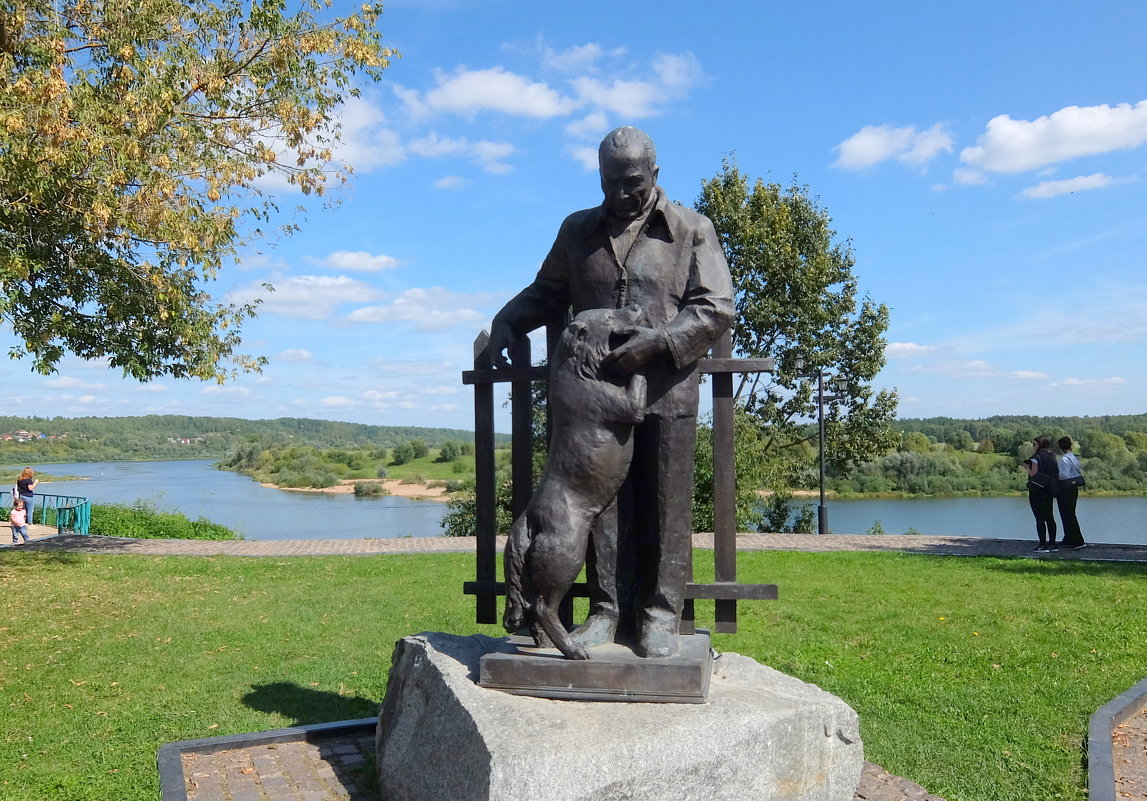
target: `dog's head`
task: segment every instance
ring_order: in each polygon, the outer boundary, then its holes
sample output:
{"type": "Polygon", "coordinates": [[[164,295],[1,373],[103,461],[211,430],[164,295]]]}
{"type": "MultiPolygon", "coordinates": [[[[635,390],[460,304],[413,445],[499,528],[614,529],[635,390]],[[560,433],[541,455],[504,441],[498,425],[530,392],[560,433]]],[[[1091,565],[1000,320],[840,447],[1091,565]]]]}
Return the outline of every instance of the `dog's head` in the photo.
{"type": "Polygon", "coordinates": [[[599,379],[599,368],[605,356],[632,336],[631,328],[644,323],[644,312],[638,305],[630,305],[619,309],[591,309],[579,313],[564,331],[559,343],[558,356],[561,360],[573,361],[576,372],[584,378],[599,379]]]}

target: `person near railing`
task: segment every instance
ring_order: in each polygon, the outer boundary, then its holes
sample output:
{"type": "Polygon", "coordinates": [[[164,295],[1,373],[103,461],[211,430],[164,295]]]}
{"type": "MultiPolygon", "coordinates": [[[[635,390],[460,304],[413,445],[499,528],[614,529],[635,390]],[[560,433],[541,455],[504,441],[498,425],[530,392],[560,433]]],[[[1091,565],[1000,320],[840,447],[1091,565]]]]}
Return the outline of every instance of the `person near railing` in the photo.
{"type": "Polygon", "coordinates": [[[35,488],[39,483],[39,479],[35,479],[35,472],[30,467],[26,467],[21,473],[16,483],[17,493],[18,497],[24,501],[28,524],[34,524],[35,488]]]}
{"type": "Polygon", "coordinates": [[[24,503],[21,498],[16,498],[13,502],[13,507],[10,513],[10,521],[12,540],[12,545],[17,545],[21,544],[21,536],[24,543],[30,542],[30,538],[28,533],[26,513],[24,503]]]}

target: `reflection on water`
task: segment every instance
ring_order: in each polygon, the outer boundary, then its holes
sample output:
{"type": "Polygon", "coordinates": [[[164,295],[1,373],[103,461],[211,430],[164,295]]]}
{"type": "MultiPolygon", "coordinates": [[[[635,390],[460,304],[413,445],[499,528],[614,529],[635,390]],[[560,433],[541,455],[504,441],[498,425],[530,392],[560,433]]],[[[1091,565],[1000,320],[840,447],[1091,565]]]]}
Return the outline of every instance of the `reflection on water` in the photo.
{"type": "Polygon", "coordinates": [[[37,471],[89,476],[88,480],[41,483],[37,489],[44,494],[82,495],[97,503],[131,504],[140,499],[153,502],[162,509],[174,509],[193,519],[201,517],[223,524],[241,533],[247,539],[288,539],[435,536],[442,534],[439,522],[447,510],[445,504],[387,496],[360,499],[354,496],[285,491],[268,488],[241,474],[216,470],[210,460],[81,463],[62,465],[33,465],[37,471]]]}

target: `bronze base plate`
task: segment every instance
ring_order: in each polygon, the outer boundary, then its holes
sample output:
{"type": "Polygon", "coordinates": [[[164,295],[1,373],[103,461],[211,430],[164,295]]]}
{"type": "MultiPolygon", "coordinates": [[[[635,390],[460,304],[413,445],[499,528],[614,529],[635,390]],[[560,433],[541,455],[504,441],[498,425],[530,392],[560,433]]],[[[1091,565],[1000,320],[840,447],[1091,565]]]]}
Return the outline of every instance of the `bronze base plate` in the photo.
{"type": "Polygon", "coordinates": [[[481,656],[478,686],[514,694],[553,699],[593,701],[684,703],[703,703],[707,701],[712,667],[712,656],[709,633],[699,629],[694,635],[680,635],[680,653],[668,658],[642,658],[627,646],[619,644],[602,645],[591,649],[591,660],[568,660],[555,648],[537,648],[530,637],[517,635],[501,640],[497,649],[481,656]]]}

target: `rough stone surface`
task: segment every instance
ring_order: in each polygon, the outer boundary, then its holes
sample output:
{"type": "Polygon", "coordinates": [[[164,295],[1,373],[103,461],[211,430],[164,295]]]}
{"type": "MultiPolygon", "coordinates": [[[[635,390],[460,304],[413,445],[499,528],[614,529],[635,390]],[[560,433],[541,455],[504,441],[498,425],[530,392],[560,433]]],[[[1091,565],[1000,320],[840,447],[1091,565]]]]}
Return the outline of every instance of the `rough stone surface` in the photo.
{"type": "Polygon", "coordinates": [[[518,801],[525,798],[552,801],[653,801],[682,799],[778,801],[852,801],[864,764],[856,713],[842,701],[824,691],[730,652],[716,659],[708,705],[623,704],[548,700],[516,696],[480,688],[475,683],[480,658],[500,641],[479,635],[468,637],[426,633],[399,641],[379,719],[376,758],[381,796],[389,801],[518,801]]]}

